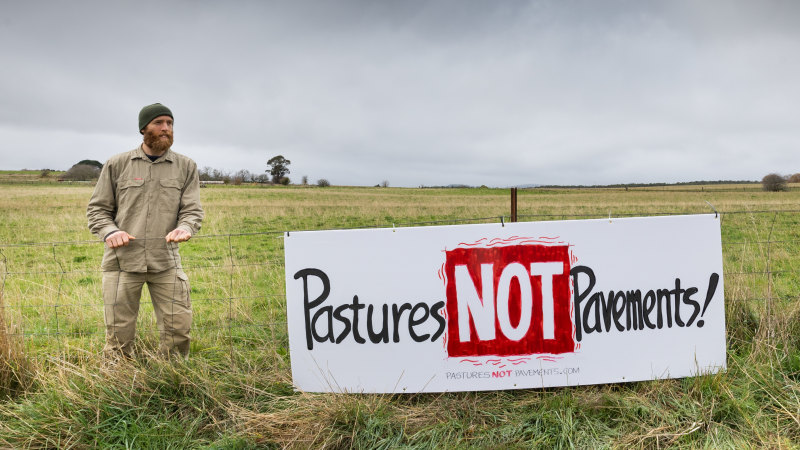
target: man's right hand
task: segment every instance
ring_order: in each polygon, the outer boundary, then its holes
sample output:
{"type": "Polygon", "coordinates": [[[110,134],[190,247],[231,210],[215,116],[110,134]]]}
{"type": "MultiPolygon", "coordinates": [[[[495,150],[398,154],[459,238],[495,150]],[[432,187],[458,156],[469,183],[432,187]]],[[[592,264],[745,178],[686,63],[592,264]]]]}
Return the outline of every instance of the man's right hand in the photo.
{"type": "Polygon", "coordinates": [[[131,240],[135,239],[135,237],[122,230],[119,230],[108,235],[105,240],[106,245],[110,248],[117,248],[123,246],[127,246],[131,240]]]}

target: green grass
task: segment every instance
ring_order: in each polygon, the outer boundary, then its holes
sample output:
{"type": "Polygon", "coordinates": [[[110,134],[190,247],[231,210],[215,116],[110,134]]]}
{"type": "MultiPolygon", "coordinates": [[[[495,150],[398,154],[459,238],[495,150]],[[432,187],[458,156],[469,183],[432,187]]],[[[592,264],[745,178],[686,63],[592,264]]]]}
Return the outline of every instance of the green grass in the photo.
{"type": "Polygon", "coordinates": [[[26,170],[0,170],[0,183],[7,184],[51,184],[58,183],[58,179],[64,175],[65,171],[53,170],[26,170]]]}
{"type": "Polygon", "coordinates": [[[316,447],[339,448],[739,448],[800,446],[800,240],[798,236],[800,192],[765,193],[755,185],[625,189],[548,189],[519,191],[519,213],[522,220],[550,220],[633,215],[709,213],[708,201],[722,214],[722,224],[729,370],[703,377],[624,384],[493,392],[396,395],[301,394],[292,390],[285,319],[282,231],[291,230],[471,222],[508,220],[509,193],[500,189],[412,189],[394,188],[215,186],[200,190],[207,217],[201,234],[182,246],[182,255],[191,279],[194,315],[192,355],[187,361],[162,361],[153,356],[158,345],[152,308],[145,294],[139,320],[138,358],[111,366],[99,356],[104,341],[99,263],[103,247],[86,230],[85,210],[92,186],[36,182],[3,182],[0,172],[0,274],[2,278],[0,358],[0,446],[18,448],[251,448],[316,447]]]}

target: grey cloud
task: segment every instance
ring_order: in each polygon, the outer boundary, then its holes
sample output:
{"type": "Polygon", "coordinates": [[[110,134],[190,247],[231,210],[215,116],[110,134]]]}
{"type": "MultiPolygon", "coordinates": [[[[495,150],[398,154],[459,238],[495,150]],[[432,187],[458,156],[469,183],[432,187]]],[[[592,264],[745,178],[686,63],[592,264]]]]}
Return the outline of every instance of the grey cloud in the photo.
{"type": "Polygon", "coordinates": [[[747,2],[521,1],[372,2],[367,0],[336,2],[79,2],[12,3],[0,7],[0,43],[0,56],[9,69],[0,73],[0,135],[5,168],[31,167],[40,160],[11,158],[11,149],[37,142],[56,164],[67,167],[85,153],[109,155],[137,144],[136,115],[142,105],[160,100],[176,113],[176,148],[196,157],[199,164],[230,170],[264,166],[270,156],[280,153],[291,159],[294,177],[327,178],[342,184],[374,184],[388,178],[392,185],[570,183],[577,178],[588,184],[761,177],[764,173],[800,171],[791,155],[797,149],[800,120],[798,5],[788,1],[747,2]],[[59,142],[41,142],[48,135],[59,142]]]}

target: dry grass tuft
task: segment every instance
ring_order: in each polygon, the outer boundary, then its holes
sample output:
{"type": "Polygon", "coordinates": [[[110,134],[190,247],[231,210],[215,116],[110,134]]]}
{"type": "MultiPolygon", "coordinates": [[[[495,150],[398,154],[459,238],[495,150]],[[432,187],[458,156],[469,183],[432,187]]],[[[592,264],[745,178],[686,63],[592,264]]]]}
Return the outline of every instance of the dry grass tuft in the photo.
{"type": "Polygon", "coordinates": [[[21,344],[9,336],[4,319],[5,307],[3,300],[3,293],[0,289],[0,398],[9,397],[13,397],[27,389],[32,384],[33,380],[30,363],[25,356],[21,344]]]}
{"type": "Polygon", "coordinates": [[[261,413],[249,410],[236,405],[231,405],[229,413],[240,432],[249,435],[262,442],[278,442],[282,447],[295,448],[348,448],[362,422],[377,414],[392,414],[392,408],[387,396],[377,395],[364,396],[319,394],[298,394],[300,395],[282,399],[281,409],[273,412],[261,413]]]}

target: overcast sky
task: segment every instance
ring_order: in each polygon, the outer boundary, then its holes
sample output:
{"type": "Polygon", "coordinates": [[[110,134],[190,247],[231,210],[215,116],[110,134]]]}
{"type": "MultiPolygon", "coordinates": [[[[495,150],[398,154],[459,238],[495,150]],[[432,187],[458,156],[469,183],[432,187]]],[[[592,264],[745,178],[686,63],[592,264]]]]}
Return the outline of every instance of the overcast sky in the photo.
{"type": "Polygon", "coordinates": [[[511,0],[459,1],[133,1],[0,1],[0,169],[66,169],[81,159],[105,160],[140,143],[137,118],[140,107],[157,101],[169,106],[175,115],[175,150],[193,158],[202,167],[263,173],[268,158],[280,154],[290,160],[292,181],[326,179],[334,184],[410,186],[458,184],[500,186],[531,184],[596,184],[734,179],[760,180],[766,173],[800,173],[800,1],[722,1],[515,1],[511,0]]]}

